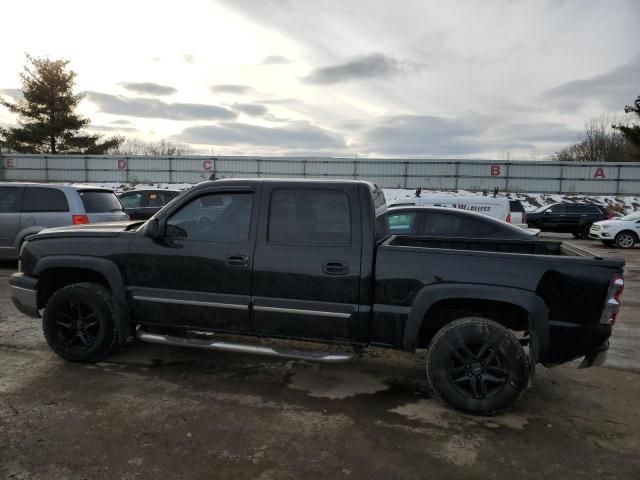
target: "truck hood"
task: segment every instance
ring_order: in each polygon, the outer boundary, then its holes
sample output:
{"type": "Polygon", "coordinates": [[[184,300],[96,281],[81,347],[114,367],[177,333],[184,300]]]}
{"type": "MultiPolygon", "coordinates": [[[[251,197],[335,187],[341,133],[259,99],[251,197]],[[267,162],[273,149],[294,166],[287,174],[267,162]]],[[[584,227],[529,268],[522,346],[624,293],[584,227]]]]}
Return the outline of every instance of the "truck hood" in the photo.
{"type": "Polygon", "coordinates": [[[118,235],[124,231],[132,230],[134,226],[145,223],[141,221],[120,221],[118,222],[110,222],[79,225],[74,225],[52,228],[43,230],[36,234],[29,237],[30,241],[46,238],[73,237],[113,237],[118,235]]]}

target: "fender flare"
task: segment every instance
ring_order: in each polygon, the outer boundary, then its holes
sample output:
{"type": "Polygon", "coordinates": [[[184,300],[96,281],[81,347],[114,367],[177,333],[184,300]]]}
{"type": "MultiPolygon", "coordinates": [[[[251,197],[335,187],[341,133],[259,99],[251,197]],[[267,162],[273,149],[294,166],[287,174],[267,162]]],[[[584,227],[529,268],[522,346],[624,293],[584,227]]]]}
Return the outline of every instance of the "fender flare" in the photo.
{"type": "Polygon", "coordinates": [[[416,295],[409,314],[404,332],[403,349],[411,351],[415,350],[419,333],[426,314],[433,305],[440,301],[451,299],[488,300],[510,304],[523,309],[529,314],[529,328],[531,340],[530,351],[534,364],[539,358],[543,358],[548,346],[549,337],[548,324],[548,309],[543,299],[531,292],[515,288],[470,284],[443,284],[426,286],[416,295]]]}
{"type": "Polygon", "coordinates": [[[14,241],[14,248],[19,249],[22,242],[24,242],[29,236],[34,235],[47,228],[48,227],[34,226],[30,226],[23,229],[16,234],[14,241]]]}
{"type": "Polygon", "coordinates": [[[118,335],[118,342],[124,345],[133,334],[133,333],[125,287],[121,274],[116,264],[107,259],[75,255],[55,255],[41,258],[35,266],[33,274],[39,278],[46,270],[57,268],[74,268],[93,271],[100,274],[106,279],[113,296],[114,306],[118,315],[116,322],[116,328],[118,335]]]}

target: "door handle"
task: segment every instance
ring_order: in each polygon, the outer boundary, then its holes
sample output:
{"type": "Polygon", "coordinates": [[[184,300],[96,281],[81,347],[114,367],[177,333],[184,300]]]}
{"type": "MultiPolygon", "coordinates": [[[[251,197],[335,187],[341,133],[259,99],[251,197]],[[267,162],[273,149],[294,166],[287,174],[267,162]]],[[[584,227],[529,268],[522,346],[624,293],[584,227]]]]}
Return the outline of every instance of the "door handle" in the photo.
{"type": "Polygon", "coordinates": [[[325,274],[332,275],[345,275],[349,273],[349,267],[348,263],[337,261],[324,261],[322,269],[325,274]]]}
{"type": "Polygon", "coordinates": [[[245,255],[230,254],[225,257],[225,265],[236,268],[247,268],[250,263],[249,257],[245,255]]]}

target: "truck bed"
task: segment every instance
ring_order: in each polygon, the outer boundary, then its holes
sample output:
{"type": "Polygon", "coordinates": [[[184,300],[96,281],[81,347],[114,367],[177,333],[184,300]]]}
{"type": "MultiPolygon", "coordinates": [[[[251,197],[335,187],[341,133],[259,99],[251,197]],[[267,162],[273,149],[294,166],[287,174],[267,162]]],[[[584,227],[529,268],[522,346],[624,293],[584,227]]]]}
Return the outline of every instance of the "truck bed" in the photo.
{"type": "Polygon", "coordinates": [[[507,240],[471,239],[465,238],[459,239],[453,238],[431,237],[399,236],[391,236],[382,244],[390,246],[459,250],[470,250],[474,251],[542,255],[565,256],[594,257],[588,252],[562,242],[539,240],[507,240]]]}

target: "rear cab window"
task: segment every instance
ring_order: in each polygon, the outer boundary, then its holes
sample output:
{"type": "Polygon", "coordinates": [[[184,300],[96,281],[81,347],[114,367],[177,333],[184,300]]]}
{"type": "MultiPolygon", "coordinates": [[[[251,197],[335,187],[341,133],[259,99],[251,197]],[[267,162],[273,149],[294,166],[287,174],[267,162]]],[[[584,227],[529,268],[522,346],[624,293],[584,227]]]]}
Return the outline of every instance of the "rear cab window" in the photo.
{"type": "Polygon", "coordinates": [[[26,187],[24,193],[22,208],[22,212],[69,212],[69,205],[66,196],[62,191],[55,188],[33,187],[26,187]]]}
{"type": "Polygon", "coordinates": [[[101,213],[121,211],[123,210],[122,204],[113,192],[101,190],[80,190],[78,193],[84,206],[86,213],[101,213]]]}

